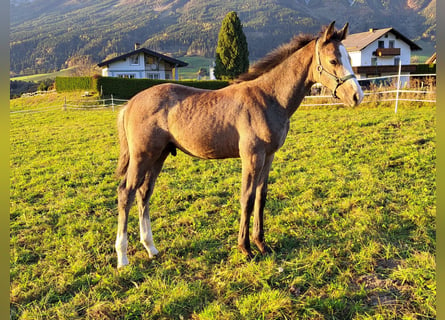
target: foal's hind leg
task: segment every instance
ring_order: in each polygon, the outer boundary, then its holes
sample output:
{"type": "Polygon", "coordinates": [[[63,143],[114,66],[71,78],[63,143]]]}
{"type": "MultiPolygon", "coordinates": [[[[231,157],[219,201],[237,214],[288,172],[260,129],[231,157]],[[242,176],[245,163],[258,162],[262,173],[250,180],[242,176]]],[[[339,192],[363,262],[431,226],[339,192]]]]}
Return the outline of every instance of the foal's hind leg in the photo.
{"type": "Polygon", "coordinates": [[[118,268],[123,266],[128,265],[127,250],[128,243],[127,236],[128,209],[127,211],[128,204],[128,192],[126,192],[126,178],[121,181],[121,182],[118,188],[118,212],[119,210],[118,219],[118,224],[116,240],[115,246],[117,254],[117,264],[118,268]]]}
{"type": "Polygon", "coordinates": [[[147,173],[143,185],[138,189],[137,196],[139,213],[140,235],[140,240],[148,252],[150,258],[154,257],[159,252],[154,245],[150,219],[149,212],[149,201],[153,191],[156,180],[162,168],[163,164],[165,160],[168,155],[168,152],[164,152],[161,156],[147,173]]]}
{"type": "Polygon", "coordinates": [[[127,236],[127,230],[128,216],[130,209],[135,197],[136,188],[128,188],[127,178],[125,177],[121,182],[118,188],[118,209],[119,213],[118,218],[118,224],[116,240],[115,246],[117,254],[117,264],[118,268],[123,266],[128,265],[127,250],[128,243],[127,236]]]}
{"type": "Polygon", "coordinates": [[[118,260],[117,264],[118,268],[123,266],[128,265],[127,250],[128,243],[127,236],[127,225],[129,212],[135,198],[136,190],[141,186],[144,181],[147,166],[145,162],[141,161],[136,161],[130,160],[129,166],[125,177],[121,182],[118,188],[118,213],[119,211],[116,242],[115,246],[118,260]]]}

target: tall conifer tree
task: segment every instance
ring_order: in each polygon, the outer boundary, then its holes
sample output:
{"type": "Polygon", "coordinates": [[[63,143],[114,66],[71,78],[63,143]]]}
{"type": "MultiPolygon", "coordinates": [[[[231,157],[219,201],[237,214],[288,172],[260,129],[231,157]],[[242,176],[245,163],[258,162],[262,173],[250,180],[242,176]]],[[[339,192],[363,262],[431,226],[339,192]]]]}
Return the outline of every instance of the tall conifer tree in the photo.
{"type": "Polygon", "coordinates": [[[219,33],[216,51],[215,67],[214,74],[216,78],[226,80],[235,78],[249,69],[249,62],[248,58],[249,54],[247,42],[245,34],[244,34],[241,22],[236,13],[232,11],[227,14],[223,20],[221,28],[219,33]]]}

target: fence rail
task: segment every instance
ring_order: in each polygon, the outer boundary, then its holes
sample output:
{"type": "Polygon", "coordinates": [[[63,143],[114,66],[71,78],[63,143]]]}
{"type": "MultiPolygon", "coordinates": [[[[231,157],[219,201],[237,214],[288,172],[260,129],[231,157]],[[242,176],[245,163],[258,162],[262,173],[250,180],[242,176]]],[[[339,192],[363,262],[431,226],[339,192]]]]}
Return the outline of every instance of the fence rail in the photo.
{"type": "Polygon", "coordinates": [[[44,95],[52,93],[56,93],[56,89],[52,89],[54,90],[42,91],[40,91],[24,93],[20,96],[22,97],[28,97],[40,95],[44,95]]]}
{"type": "Polygon", "coordinates": [[[67,109],[76,110],[83,110],[92,109],[96,110],[101,109],[107,109],[111,108],[114,112],[115,107],[123,105],[130,100],[118,99],[112,97],[108,99],[84,100],[80,100],[73,102],[68,103],[65,99],[63,106],[63,110],[69,110],[67,109]]]}
{"type": "Polygon", "coordinates": [[[65,110],[63,111],[72,110],[101,110],[107,109],[112,110],[123,105],[130,100],[118,99],[112,97],[107,99],[84,99],[73,101],[67,101],[66,98],[63,104],[55,105],[42,108],[35,109],[23,110],[10,111],[10,115],[17,114],[36,113],[40,112],[60,110],[65,110]]]}
{"type": "MultiPolygon", "coordinates": [[[[434,91],[408,90],[385,90],[387,91],[382,91],[364,92],[364,99],[361,104],[374,103],[377,101],[380,102],[385,102],[408,101],[414,102],[437,103],[435,98],[436,92],[434,91]],[[396,95],[404,94],[411,95],[411,97],[402,98],[396,95]],[[384,98],[380,96],[389,95],[394,94],[394,97],[384,98]],[[372,99],[373,95],[379,97],[379,100],[372,99]],[[435,99],[430,98],[426,98],[431,96],[435,99]],[[418,97],[423,97],[422,99],[418,97]]],[[[343,103],[339,102],[330,95],[315,95],[311,96],[306,96],[303,101],[301,105],[308,107],[315,106],[342,105],[343,103]],[[323,102],[317,103],[308,102],[314,99],[324,100],[323,102]],[[326,102],[327,99],[330,102],[326,102]]]]}
{"type": "MultiPolygon", "coordinates": [[[[411,90],[407,89],[400,89],[398,85],[395,90],[389,87],[382,89],[365,92],[365,97],[362,104],[380,102],[395,102],[396,106],[395,112],[397,112],[397,107],[398,101],[405,101],[431,103],[436,103],[436,90],[421,90],[415,89],[411,90]],[[392,94],[396,96],[392,97],[385,97],[392,94]],[[377,96],[377,101],[374,97],[377,96]]],[[[10,115],[44,112],[59,110],[98,110],[103,109],[114,110],[128,102],[130,100],[121,99],[117,99],[112,96],[107,99],[86,99],[67,102],[66,97],[64,103],[60,105],[55,105],[37,109],[10,111],[10,115]]],[[[322,95],[312,95],[306,96],[301,105],[306,107],[343,105],[330,95],[322,95]],[[311,103],[316,99],[321,100],[319,103],[311,103]]],[[[359,80],[372,80],[384,78],[398,77],[398,83],[400,83],[400,76],[390,76],[362,79],[359,80]]],[[[421,76],[435,77],[435,74],[426,74],[421,76]]],[[[410,76],[408,75],[401,75],[404,77],[410,76]]],[[[418,77],[420,75],[410,75],[418,77]]]]}

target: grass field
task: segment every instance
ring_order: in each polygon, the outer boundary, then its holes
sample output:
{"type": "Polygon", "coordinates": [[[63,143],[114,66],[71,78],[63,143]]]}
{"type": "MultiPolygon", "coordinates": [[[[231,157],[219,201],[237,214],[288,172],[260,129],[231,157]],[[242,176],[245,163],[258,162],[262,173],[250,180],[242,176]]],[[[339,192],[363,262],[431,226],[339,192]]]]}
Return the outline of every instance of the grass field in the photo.
{"type": "Polygon", "coordinates": [[[17,81],[17,80],[24,81],[29,81],[38,82],[47,79],[54,79],[59,76],[65,77],[70,75],[72,71],[71,68],[67,68],[69,69],[65,69],[51,73],[43,74],[39,74],[24,76],[15,77],[10,79],[10,80],[17,81]]]}
{"type": "MultiPolygon", "coordinates": [[[[11,319],[380,319],[434,319],[436,315],[435,244],[435,138],[435,105],[400,105],[396,116],[393,107],[323,108],[298,110],[292,120],[290,133],[284,146],[277,154],[271,172],[268,200],[265,211],[266,238],[274,254],[248,261],[236,250],[239,214],[240,162],[236,160],[202,161],[181,154],[168,158],[150,203],[154,237],[160,255],[151,261],[139,241],[137,211],[133,208],[129,221],[129,266],[117,271],[114,245],[117,222],[116,191],[118,183],[113,174],[117,162],[116,111],[59,111],[11,115],[10,136],[10,295],[11,319]]],[[[11,101],[11,110],[41,107],[64,98],[56,95],[49,97],[20,98],[11,101]]]]}
{"type": "MultiPolygon", "coordinates": [[[[193,80],[197,79],[197,75],[198,71],[202,68],[206,68],[208,72],[209,70],[209,66],[211,66],[214,61],[214,58],[208,58],[196,56],[183,56],[185,57],[180,57],[179,59],[188,63],[189,64],[187,67],[181,68],[179,70],[179,75],[181,79],[193,79],[193,80]]],[[[209,79],[209,75],[202,78],[204,79],[209,79]]]]}

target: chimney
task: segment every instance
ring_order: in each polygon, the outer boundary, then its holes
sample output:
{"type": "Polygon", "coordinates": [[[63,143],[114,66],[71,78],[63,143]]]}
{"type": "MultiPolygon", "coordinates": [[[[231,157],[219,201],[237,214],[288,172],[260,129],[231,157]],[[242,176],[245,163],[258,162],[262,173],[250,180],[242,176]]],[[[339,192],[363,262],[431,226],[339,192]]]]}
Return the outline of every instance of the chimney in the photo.
{"type": "Polygon", "coordinates": [[[369,30],[370,33],[373,33],[374,31],[373,27],[372,29],[371,27],[369,30]]]}
{"type": "Polygon", "coordinates": [[[136,42],[134,45],[134,49],[137,50],[140,48],[140,43],[136,42]]]}

